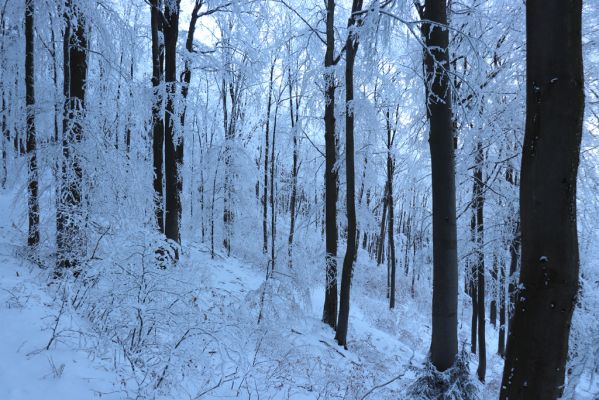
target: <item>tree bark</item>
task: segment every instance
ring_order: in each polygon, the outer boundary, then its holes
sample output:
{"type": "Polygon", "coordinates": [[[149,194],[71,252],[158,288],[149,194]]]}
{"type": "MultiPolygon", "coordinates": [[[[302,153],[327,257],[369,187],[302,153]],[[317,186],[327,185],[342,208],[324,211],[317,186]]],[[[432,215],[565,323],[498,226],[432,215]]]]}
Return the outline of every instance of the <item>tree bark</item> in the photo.
{"type": "Polygon", "coordinates": [[[424,59],[426,75],[426,88],[430,88],[431,96],[427,96],[428,116],[430,124],[429,144],[431,153],[433,205],[433,288],[432,315],[432,337],[430,353],[432,363],[440,371],[444,371],[454,364],[457,351],[457,251],[454,140],[449,69],[447,14],[446,0],[426,0],[423,12],[424,19],[433,23],[423,23],[423,30],[426,46],[424,59]]]}
{"type": "Polygon", "coordinates": [[[161,233],[165,233],[164,226],[164,202],[163,183],[164,178],[163,171],[164,147],[164,117],[162,113],[163,100],[161,86],[164,80],[164,69],[163,10],[162,0],[151,0],[151,26],[152,48],[152,82],[154,93],[152,109],[152,138],[153,160],[154,177],[153,181],[155,205],[155,212],[156,222],[161,233]]]}
{"type": "Polygon", "coordinates": [[[391,128],[389,111],[388,110],[386,115],[387,127],[387,193],[388,215],[388,246],[389,250],[388,255],[390,275],[389,305],[392,310],[395,306],[396,266],[395,254],[394,233],[394,216],[393,193],[393,186],[394,164],[391,152],[395,133],[391,128]]]}
{"type": "Polygon", "coordinates": [[[268,179],[269,157],[269,144],[270,118],[272,103],[272,95],[274,74],[274,70],[276,63],[276,59],[274,59],[271,65],[269,77],[269,93],[268,97],[266,121],[265,134],[265,146],[264,169],[263,197],[262,201],[263,209],[263,253],[267,255],[268,249],[268,229],[267,225],[268,215],[268,179]]]}
{"type": "Polygon", "coordinates": [[[335,76],[333,68],[334,64],[334,22],[335,0],[327,0],[326,37],[325,70],[324,78],[326,86],[324,119],[325,125],[325,240],[326,253],[325,258],[325,297],[323,309],[323,322],[336,329],[337,309],[338,304],[337,293],[337,256],[338,240],[337,217],[338,173],[335,167],[336,161],[337,145],[335,111],[335,76]]]}
{"type": "Polygon", "coordinates": [[[179,172],[179,166],[183,160],[183,136],[176,137],[175,127],[176,59],[176,50],[178,35],[179,11],[180,0],[170,0],[165,2],[165,22],[164,27],[165,49],[165,79],[166,89],[165,130],[164,160],[165,172],[165,236],[181,245],[180,229],[181,209],[180,197],[182,190],[182,183],[179,172]]]}
{"type": "Polygon", "coordinates": [[[26,0],[25,11],[25,39],[26,43],[25,60],[26,111],[27,139],[28,169],[28,246],[33,247],[38,245],[40,239],[39,226],[38,174],[37,163],[35,112],[35,92],[34,88],[35,82],[34,57],[34,4],[33,0],[26,0]]]}
{"type": "Polygon", "coordinates": [[[540,0],[528,0],[526,6],[527,58],[527,86],[526,123],[521,172],[520,201],[520,218],[522,238],[521,270],[515,312],[509,333],[500,399],[555,399],[562,396],[571,320],[579,287],[579,257],[576,212],[576,183],[579,160],[584,104],[584,91],[581,36],[582,1],[540,0]]]}
{"type": "Polygon", "coordinates": [[[498,299],[499,303],[498,309],[499,315],[499,323],[498,346],[498,354],[503,358],[505,354],[505,342],[506,320],[506,266],[503,259],[499,267],[498,287],[499,293],[498,299]]]}
{"type": "Polygon", "coordinates": [[[293,265],[293,246],[295,226],[296,217],[297,197],[298,160],[299,156],[297,130],[299,108],[298,98],[296,93],[295,106],[293,99],[293,82],[291,76],[291,69],[289,69],[289,100],[291,129],[293,137],[293,156],[291,176],[290,212],[290,227],[288,239],[288,265],[291,269],[293,265]]]}
{"type": "Polygon", "coordinates": [[[348,21],[348,35],[346,45],[346,63],[345,74],[346,96],[346,199],[347,219],[348,223],[347,234],[347,245],[342,272],[340,294],[339,313],[335,338],[340,346],[347,347],[347,334],[349,318],[351,281],[356,255],[356,223],[355,200],[354,141],[354,132],[353,77],[355,58],[359,43],[357,35],[354,29],[358,22],[354,14],[362,9],[363,0],[353,0],[352,11],[348,21]]]}
{"type": "Polygon", "coordinates": [[[493,264],[490,275],[491,279],[491,288],[489,310],[490,322],[495,328],[497,324],[497,302],[499,282],[498,280],[499,274],[499,268],[497,256],[493,254],[493,264]]]}
{"type": "Polygon", "coordinates": [[[483,170],[484,156],[482,142],[478,140],[475,160],[474,181],[474,189],[475,201],[474,205],[476,213],[476,247],[477,259],[476,266],[477,288],[477,314],[479,357],[479,362],[477,372],[478,377],[481,382],[485,382],[486,366],[486,349],[485,326],[485,277],[484,236],[484,205],[483,182],[483,170]]]}
{"type": "Polygon", "coordinates": [[[87,37],[86,18],[78,7],[71,0],[67,0],[65,4],[64,61],[64,78],[65,114],[63,120],[62,166],[61,170],[59,199],[57,213],[57,266],[56,275],[60,276],[62,268],[76,268],[84,251],[85,241],[82,224],[84,220],[81,209],[82,195],[82,169],[77,147],[83,136],[83,120],[85,113],[85,86],[87,78],[87,37]]]}
{"type": "Polygon", "coordinates": [[[382,202],[383,204],[383,208],[382,212],[381,219],[380,233],[378,237],[376,255],[377,261],[377,265],[383,264],[384,256],[385,231],[387,218],[388,200],[387,202],[388,196],[388,187],[386,183],[382,202]]]}

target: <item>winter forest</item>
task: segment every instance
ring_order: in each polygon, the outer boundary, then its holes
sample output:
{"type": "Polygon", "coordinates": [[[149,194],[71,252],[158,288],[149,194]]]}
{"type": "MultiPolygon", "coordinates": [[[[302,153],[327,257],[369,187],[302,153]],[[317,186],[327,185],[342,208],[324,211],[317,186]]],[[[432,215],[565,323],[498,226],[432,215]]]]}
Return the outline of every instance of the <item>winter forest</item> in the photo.
{"type": "Polygon", "coordinates": [[[0,144],[0,400],[46,399],[492,399],[599,400],[599,2],[575,0],[0,0],[0,144]]]}

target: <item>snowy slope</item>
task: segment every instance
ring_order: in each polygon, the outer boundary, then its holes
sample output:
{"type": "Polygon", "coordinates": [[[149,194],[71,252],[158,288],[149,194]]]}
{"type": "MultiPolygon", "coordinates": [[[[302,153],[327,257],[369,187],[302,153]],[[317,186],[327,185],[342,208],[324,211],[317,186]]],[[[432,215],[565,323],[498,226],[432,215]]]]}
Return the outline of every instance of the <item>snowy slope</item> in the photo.
{"type": "MultiPolygon", "coordinates": [[[[200,398],[335,399],[399,399],[415,377],[414,367],[419,367],[424,362],[430,341],[430,287],[420,287],[412,298],[409,279],[401,274],[398,279],[397,308],[390,311],[385,295],[386,271],[360,256],[355,269],[347,350],[335,345],[334,332],[320,321],[324,288],[318,285],[310,286],[303,282],[300,264],[295,271],[280,266],[265,284],[265,267],[217,254],[213,260],[206,245],[188,242],[179,266],[161,269],[152,264],[151,238],[142,232],[108,235],[100,240],[96,260],[90,260],[82,277],[77,282],[48,284],[51,268],[42,269],[24,260],[24,233],[15,227],[23,224],[23,213],[13,206],[14,192],[0,195],[0,206],[5,216],[0,223],[0,330],[0,399],[196,399],[200,398]]],[[[478,385],[481,399],[497,398],[503,364],[496,354],[497,330],[487,325],[487,385],[478,385]]],[[[460,346],[468,346],[470,309],[467,297],[460,298],[460,346]]],[[[575,399],[588,400],[596,398],[596,389],[586,377],[579,386],[575,399]]],[[[471,355],[470,364],[473,377],[477,364],[476,356],[471,355]]],[[[43,266],[51,265],[49,258],[39,263],[43,266]]]]}
{"type": "Polygon", "coordinates": [[[82,348],[79,339],[81,332],[85,330],[85,323],[73,314],[60,313],[61,301],[52,298],[44,284],[45,274],[40,274],[38,268],[24,261],[18,255],[23,237],[18,230],[10,225],[11,196],[4,194],[0,197],[0,209],[4,218],[0,219],[0,358],[0,399],[9,400],[24,400],[43,399],[50,400],[103,398],[104,399],[117,399],[122,397],[114,393],[117,376],[110,371],[109,365],[101,360],[89,358],[91,353],[82,348]],[[55,320],[61,314],[58,326],[55,320]],[[53,329],[56,325],[57,329],[53,336],[53,329]]]}

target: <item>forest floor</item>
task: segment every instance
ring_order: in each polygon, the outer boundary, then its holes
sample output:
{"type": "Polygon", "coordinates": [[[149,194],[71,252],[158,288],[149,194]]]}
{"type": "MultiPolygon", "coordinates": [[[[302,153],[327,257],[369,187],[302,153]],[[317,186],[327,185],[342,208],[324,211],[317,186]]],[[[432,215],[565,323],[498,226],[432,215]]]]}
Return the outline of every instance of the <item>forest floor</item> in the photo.
{"type": "MultiPolygon", "coordinates": [[[[69,283],[48,285],[51,268],[42,260],[38,265],[25,260],[23,211],[17,207],[13,191],[0,194],[0,336],[0,399],[125,399],[132,398],[181,399],[216,398],[328,399],[333,398],[364,399],[405,399],[404,392],[425,360],[430,338],[430,291],[412,297],[407,279],[399,278],[396,310],[390,310],[385,296],[386,272],[384,267],[377,267],[364,257],[359,257],[354,276],[347,351],[335,344],[333,331],[321,322],[324,287],[300,284],[301,276],[284,268],[270,276],[265,284],[265,268],[219,255],[212,260],[206,246],[190,242],[179,266],[167,270],[155,269],[147,265],[146,250],[130,250],[146,246],[144,239],[134,235],[121,250],[105,249],[111,258],[89,264],[88,283],[79,286],[69,283]],[[108,262],[124,274],[96,273],[106,267],[108,262]],[[133,254],[146,254],[136,261],[133,254]]],[[[497,330],[487,325],[487,385],[476,384],[482,399],[497,397],[503,363],[496,354],[497,330]]],[[[469,337],[469,307],[466,298],[460,298],[460,339],[469,337]]],[[[470,355],[471,376],[474,381],[477,357],[470,355]]],[[[588,398],[581,389],[579,399],[593,399],[590,386],[588,398]]],[[[114,237],[111,244],[123,242],[114,237]]]]}

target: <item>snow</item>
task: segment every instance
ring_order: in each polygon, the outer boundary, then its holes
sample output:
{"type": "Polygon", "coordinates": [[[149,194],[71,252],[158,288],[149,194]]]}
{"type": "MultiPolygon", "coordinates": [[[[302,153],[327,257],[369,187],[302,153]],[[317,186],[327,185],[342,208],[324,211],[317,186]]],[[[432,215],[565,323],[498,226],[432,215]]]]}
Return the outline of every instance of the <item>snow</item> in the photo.
{"type": "MultiPolygon", "coordinates": [[[[0,327],[0,399],[9,400],[20,400],[43,399],[52,400],[101,398],[106,399],[117,399],[121,398],[115,391],[116,377],[105,362],[90,357],[90,353],[78,347],[78,330],[85,329],[85,323],[74,315],[62,316],[58,334],[48,350],[46,348],[52,336],[52,328],[60,311],[60,305],[50,296],[34,266],[24,262],[15,255],[19,247],[18,241],[14,239],[14,229],[8,226],[9,218],[1,218],[0,223],[0,327]]],[[[5,194],[2,198],[1,208],[5,213],[10,209],[6,207],[8,197],[5,194]]]]}
{"type": "MultiPolygon", "coordinates": [[[[415,377],[414,367],[420,367],[425,360],[430,340],[430,282],[423,279],[412,297],[409,279],[398,274],[397,308],[390,311],[385,295],[386,269],[375,265],[361,253],[355,267],[347,351],[335,344],[333,331],[320,321],[324,289],[322,285],[301,283],[299,271],[279,267],[265,285],[265,267],[220,254],[211,260],[208,246],[194,242],[184,243],[185,252],[179,266],[149,271],[133,257],[152,240],[130,232],[127,239],[105,237],[98,249],[99,260],[89,265],[89,277],[103,270],[79,308],[72,307],[73,294],[64,297],[65,290],[75,291],[75,287],[56,283],[48,285],[50,271],[25,260],[24,253],[23,213],[15,204],[15,192],[5,192],[0,195],[0,208],[9,214],[0,223],[0,324],[3,333],[0,344],[0,399],[161,399],[229,398],[315,399],[319,398],[380,399],[398,399],[415,377]],[[140,317],[153,333],[141,338],[141,347],[132,346],[140,317]],[[261,296],[264,296],[263,321],[257,322],[261,296]],[[104,306],[110,315],[100,318],[104,306]]],[[[504,361],[495,354],[498,331],[488,324],[487,335],[487,377],[485,385],[476,383],[482,398],[495,398],[499,390],[504,361]]],[[[459,323],[460,347],[468,345],[465,340],[470,334],[469,298],[461,293],[459,323]]],[[[576,390],[577,400],[592,400],[599,389],[597,379],[585,371],[576,390]]],[[[476,375],[477,357],[471,354],[470,365],[472,377],[476,375]]]]}

